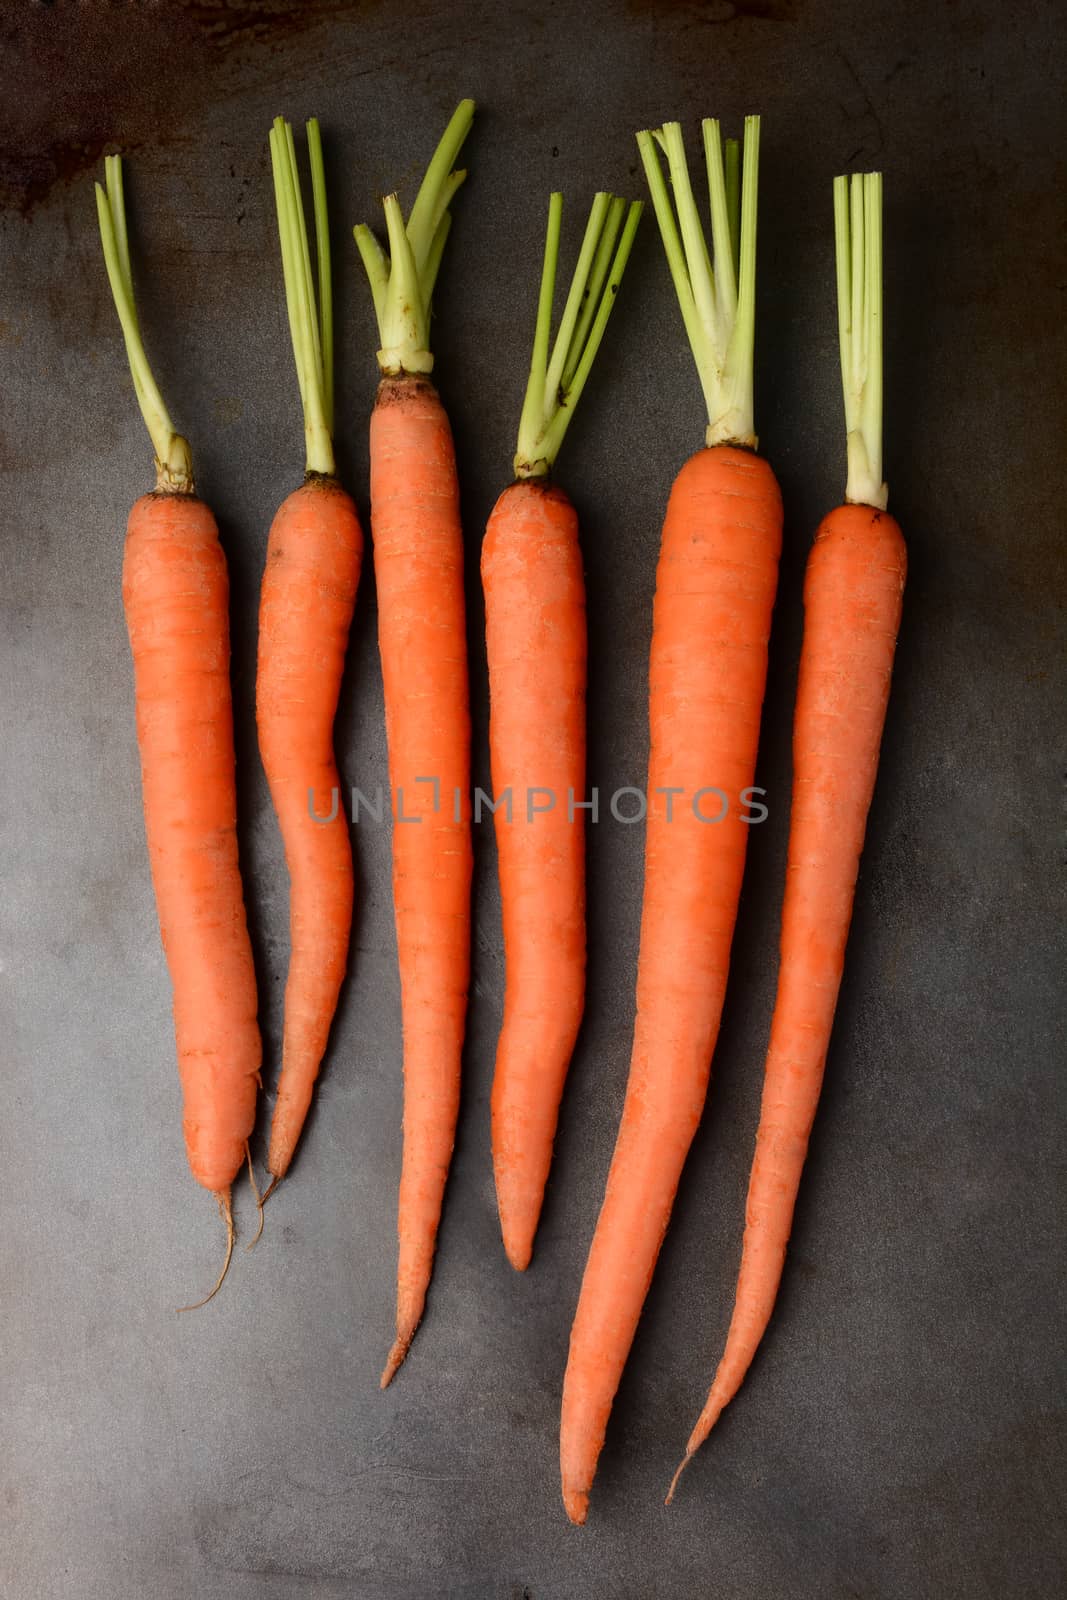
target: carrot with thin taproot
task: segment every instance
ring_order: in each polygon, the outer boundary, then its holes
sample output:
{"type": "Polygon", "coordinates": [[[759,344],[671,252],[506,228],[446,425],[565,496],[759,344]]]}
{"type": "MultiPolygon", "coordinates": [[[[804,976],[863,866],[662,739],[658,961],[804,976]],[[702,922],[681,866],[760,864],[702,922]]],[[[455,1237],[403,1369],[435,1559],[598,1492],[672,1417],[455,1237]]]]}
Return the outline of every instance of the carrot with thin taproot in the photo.
{"type": "Polygon", "coordinates": [[[794,778],[776,1001],[766,1062],[761,1111],[749,1186],[741,1265],[726,1346],[706,1401],[668,1494],[671,1500],[680,1474],[740,1387],[769,1323],[780,1283],[809,1136],[816,1112],[843,969],[857,877],[877,770],[906,577],[906,550],[900,528],[886,510],[888,495],[882,476],[882,176],[875,173],[834,180],[839,325],[848,446],[846,501],[822,520],[809,558],[804,587],[805,620],[793,733],[794,778]]]}
{"type": "Polygon", "coordinates": [[[406,225],[395,193],[384,198],[389,256],[363,224],[354,233],[370,284],[382,344],[377,355],[382,376],[370,427],[371,519],[391,791],[394,799],[393,884],[401,990],[404,1075],[403,1153],[398,1212],[399,1258],[395,1338],[380,1382],[386,1387],[403,1361],[422,1317],[431,1274],[458,1112],[470,964],[470,887],[472,863],[469,808],[470,734],[463,545],[455,455],[449,421],[429,375],[434,363],[429,347],[430,304],[451,220],[449,203],[466,175],[452,168],[471,125],[475,104],[465,99],[456,110],[428,167],[406,225]]]}
{"type": "Polygon", "coordinates": [[[781,497],[771,468],[757,455],[752,406],[758,117],[746,118],[742,172],[733,140],[723,153],[717,122],[703,123],[710,190],[714,272],[690,184],[680,126],[676,122],[637,137],[663,240],[708,407],[707,446],[684,464],[671,488],[656,579],[649,684],[650,747],[645,870],[633,1053],[619,1132],[574,1320],[563,1390],[560,1449],[563,1502],[572,1522],[583,1523],[612,1405],[656,1265],[686,1155],[702,1113],[725,991],[748,835],[747,793],[753,785],[782,527],[781,497]],[[677,224],[653,140],[667,152],[678,214],[677,224]]]}
{"type": "Polygon", "coordinates": [[[121,158],[105,160],[106,187],[96,184],[98,218],[108,275],[123,332],[135,391],[156,455],[157,488],[137,501],[130,512],[123,564],[123,598],[134,668],[136,716],[147,843],[164,950],[171,977],[186,1149],[193,1177],[217,1197],[227,1225],[227,1256],[213,1295],[226,1272],[234,1237],[230,1189],[246,1157],[254,1120],[261,1054],[255,979],[238,858],[226,560],[211,511],[195,494],[189,444],[175,431],[147,361],[135,307],[126,225],[121,158]]]}
{"type": "Polygon", "coordinates": [[[328,223],[320,132],[314,118],[307,125],[317,249],[317,292],[311,276],[310,255],[291,126],[279,117],[271,130],[270,143],[286,296],[305,425],[306,467],[304,483],[284,500],[272,523],[261,590],[256,698],[259,746],[284,843],[290,879],[290,963],[286,988],[282,1060],[267,1152],[272,1189],[287,1172],[307,1116],[346,970],[354,894],[352,854],[333,745],[333,731],[362,559],[363,538],[354,502],[337,480],[333,447],[333,336],[328,223]]]}
{"type": "Polygon", "coordinates": [[[497,500],[488,522],[481,558],[490,689],[490,746],[506,967],[504,1011],[492,1089],[492,1144],[496,1193],[505,1252],[518,1271],[529,1265],[552,1156],[560,1100],[583,1012],[586,962],[584,809],[586,737],[585,702],[587,647],[584,580],[576,513],[569,496],[548,477],[588,376],[617,294],[642,208],[606,194],[596,195],[553,350],[549,343],[563,198],[555,193],[550,202],[534,349],[514,464],[516,479],[497,500]]]}

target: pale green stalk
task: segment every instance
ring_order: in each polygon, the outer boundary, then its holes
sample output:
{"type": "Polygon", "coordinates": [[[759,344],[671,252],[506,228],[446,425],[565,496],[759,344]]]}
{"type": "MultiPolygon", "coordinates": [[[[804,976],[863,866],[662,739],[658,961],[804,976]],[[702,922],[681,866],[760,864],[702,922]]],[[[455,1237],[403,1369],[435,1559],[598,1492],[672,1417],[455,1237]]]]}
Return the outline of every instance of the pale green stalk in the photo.
{"type": "Polygon", "coordinates": [[[576,330],[584,294],[593,264],[599,239],[610,207],[612,196],[602,192],[595,195],[590,212],[583,241],[558,329],[546,375],[544,401],[546,414],[562,383],[563,372],[576,330]]]}
{"type": "Polygon", "coordinates": [[[560,394],[558,408],[545,430],[543,449],[550,464],[554,463],[568,426],[583,392],[605,332],[629,256],[643,209],[642,202],[630,202],[625,224],[594,319],[574,375],[568,387],[560,394]]]}
{"type": "MultiPolygon", "coordinates": [[[[724,330],[718,307],[716,286],[703,229],[690,181],[680,123],[671,122],[663,125],[659,141],[667,156],[678,219],[692,291],[698,314],[713,347],[718,348],[723,342],[724,330]]],[[[714,183],[714,168],[708,167],[709,184],[714,183]]]]}
{"type": "Polygon", "coordinates": [[[426,300],[432,311],[432,298],[447,239],[451,228],[452,218],[450,211],[445,211],[434,235],[426,261],[422,276],[422,282],[426,300]]]}
{"type": "Polygon", "coordinates": [[[713,356],[704,326],[699,317],[672,205],[655,147],[656,141],[652,131],[643,131],[636,135],[669,268],[675,288],[685,327],[710,415],[715,402],[713,356]]]}
{"type": "Polygon", "coordinates": [[[735,138],[728,138],[725,142],[725,182],[731,244],[731,256],[734,268],[735,281],[739,268],[740,224],[740,142],[735,138]]]}
{"type": "Polygon", "coordinates": [[[311,263],[307,224],[302,199],[292,127],[279,116],[271,129],[270,147],[287,309],[304,418],[307,472],[329,476],[336,474],[332,440],[333,350],[328,227],[321,142],[317,123],[307,125],[314,207],[319,294],[317,301],[311,263]]]}
{"type": "Polygon", "coordinates": [[[546,477],[553,465],[599,349],[631,250],[642,208],[638,201],[628,206],[603,192],[595,197],[551,357],[548,356],[562,213],[562,195],[551,195],[531,367],[519,430],[514,466],[517,478],[546,477]],[[619,238],[619,227],[624,211],[627,218],[619,238]]]}
{"type": "Polygon", "coordinates": [[[517,476],[537,476],[536,467],[541,466],[541,475],[547,474],[549,466],[546,458],[542,464],[535,459],[544,424],[545,385],[548,363],[552,313],[562,217],[562,194],[557,192],[550,195],[540,290],[532,356],[524,404],[520,420],[515,468],[517,476]]]}
{"type": "Polygon", "coordinates": [[[385,196],[384,207],[389,249],[387,255],[366,225],[357,225],[354,235],[370,284],[381,345],[377,359],[384,375],[431,373],[434,359],[429,348],[429,329],[432,297],[450,225],[450,203],[466,177],[466,171],[452,168],[470,129],[475,108],[474,101],[465,98],[456,109],[429,164],[405,227],[397,195],[385,196]]]}
{"type": "Polygon", "coordinates": [[[96,182],[95,189],[99,228],[108,277],[124,340],[135,393],[153,447],[156,471],[156,489],[162,492],[194,493],[190,447],[186,439],[175,431],[147,359],[137,317],[132,280],[123,188],[121,158],[115,154],[105,159],[106,188],[96,182]]]}
{"type": "Polygon", "coordinates": [[[737,307],[737,269],[735,265],[728,196],[723,163],[723,150],[718,120],[708,118],[703,120],[702,127],[706,167],[709,177],[709,198],[715,268],[715,282],[722,314],[728,321],[735,316],[737,307]]]}
{"type": "Polygon", "coordinates": [[[737,142],[727,139],[724,152],[718,123],[708,118],[703,125],[703,143],[708,182],[713,259],[709,257],[706,238],[692,190],[680,124],[668,123],[659,130],[636,135],[669,266],[708,410],[707,444],[731,443],[756,448],[753,412],[753,381],[756,225],[759,136],[759,117],[746,117],[739,197],[737,142]],[[668,190],[656,144],[666,153],[673,195],[668,190]]]}
{"type": "Polygon", "coordinates": [[[324,403],[327,426],[332,436],[334,425],[334,349],[333,326],[332,277],[324,163],[318,119],[311,118],[306,125],[315,223],[319,328],[324,380],[324,403]]]}
{"type": "Polygon", "coordinates": [[[889,493],[882,477],[882,420],[883,398],[882,339],[882,177],[880,172],[837,177],[834,181],[835,244],[840,354],[847,434],[847,467],[846,501],[886,509],[889,493]]]}
{"type": "Polygon", "coordinates": [[[565,388],[570,384],[586,341],[589,329],[597,310],[621,226],[628,209],[626,201],[621,197],[614,197],[612,201],[601,233],[588,283],[584,292],[581,313],[574,331],[570,353],[564,369],[562,381],[565,388]]]}

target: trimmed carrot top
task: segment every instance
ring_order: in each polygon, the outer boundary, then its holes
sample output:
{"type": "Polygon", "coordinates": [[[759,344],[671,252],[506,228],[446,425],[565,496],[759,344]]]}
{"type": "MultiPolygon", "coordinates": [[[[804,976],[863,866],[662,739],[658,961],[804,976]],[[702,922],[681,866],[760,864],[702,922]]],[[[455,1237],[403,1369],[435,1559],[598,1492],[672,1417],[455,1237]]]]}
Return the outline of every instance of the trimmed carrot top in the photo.
{"type": "Polygon", "coordinates": [[[318,293],[312,275],[307,225],[302,200],[292,125],[278,116],[269,136],[287,307],[304,418],[307,472],[334,477],[333,428],[333,326],[329,236],[321,137],[317,119],[310,119],[306,125],[315,228],[318,293]]]}
{"type": "Polygon", "coordinates": [[[100,233],[110,286],[121,325],[136,397],[154,449],[157,491],[194,494],[191,453],[187,440],[175,431],[147,359],[140,330],[133,288],[125,209],[121,156],[113,155],[105,158],[106,190],[98,181],[95,186],[100,233]]]}
{"type": "Polygon", "coordinates": [[[734,444],[756,448],[753,412],[753,375],[757,194],[760,118],[745,117],[743,161],[737,140],[725,140],[725,158],[718,120],[704,119],[702,128],[709,189],[713,258],[710,254],[690,180],[680,123],[670,121],[657,130],[638,132],[637,140],[677,295],[708,409],[707,445],[734,444]],[[665,152],[675,199],[672,204],[656,146],[665,152]]]}
{"type": "Polygon", "coordinates": [[[543,267],[531,366],[513,466],[518,478],[546,476],[551,469],[601,343],[629,255],[643,207],[639,201],[631,203],[603,191],[595,196],[555,342],[548,354],[562,216],[562,195],[554,192],[550,197],[543,267]]]}
{"type": "Polygon", "coordinates": [[[868,173],[834,178],[835,239],[840,352],[846,418],[848,463],[845,501],[887,509],[888,489],[882,478],[883,361],[882,356],[882,173],[868,173]]]}
{"type": "Polygon", "coordinates": [[[396,192],[383,198],[389,248],[388,256],[366,224],[357,225],[353,232],[371,287],[381,342],[377,360],[384,375],[429,374],[434,366],[429,344],[430,305],[451,221],[450,202],[468,174],[452,167],[471,127],[476,103],[464,98],[455,111],[427,169],[406,225],[396,192]]]}

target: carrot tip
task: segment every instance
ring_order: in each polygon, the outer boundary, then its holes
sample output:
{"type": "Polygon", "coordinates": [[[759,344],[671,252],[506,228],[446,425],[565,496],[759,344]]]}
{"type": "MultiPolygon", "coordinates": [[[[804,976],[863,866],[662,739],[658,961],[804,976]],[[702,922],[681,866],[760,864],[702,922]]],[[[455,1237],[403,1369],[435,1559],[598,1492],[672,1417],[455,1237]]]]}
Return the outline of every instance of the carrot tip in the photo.
{"type": "Polygon", "coordinates": [[[532,1241],[526,1241],[516,1242],[505,1237],[504,1242],[505,1253],[510,1264],[517,1272],[525,1272],[529,1266],[532,1258],[532,1241]]]}
{"type": "Polygon", "coordinates": [[[676,1470],[670,1484],[664,1503],[668,1506],[672,1503],[680,1477],[693,1457],[693,1451],[687,1451],[686,1455],[676,1470]]]}
{"type": "Polygon", "coordinates": [[[227,1248],[222,1268],[212,1289],[202,1300],[193,1304],[177,1308],[177,1314],[193,1311],[201,1308],[214,1298],[220,1289],[228,1271],[232,1257],[236,1235],[229,1189],[216,1193],[220,1211],[225,1221],[227,1229],[227,1248]]]}
{"type": "Polygon", "coordinates": [[[588,1512],[589,1498],[588,1491],[563,1489],[563,1501],[568,1518],[574,1526],[581,1526],[585,1524],[588,1512]]]}
{"type": "Polygon", "coordinates": [[[398,1336],[391,1349],[380,1380],[380,1387],[383,1391],[389,1386],[397,1371],[404,1361],[411,1342],[411,1337],[403,1338],[398,1336]]]}

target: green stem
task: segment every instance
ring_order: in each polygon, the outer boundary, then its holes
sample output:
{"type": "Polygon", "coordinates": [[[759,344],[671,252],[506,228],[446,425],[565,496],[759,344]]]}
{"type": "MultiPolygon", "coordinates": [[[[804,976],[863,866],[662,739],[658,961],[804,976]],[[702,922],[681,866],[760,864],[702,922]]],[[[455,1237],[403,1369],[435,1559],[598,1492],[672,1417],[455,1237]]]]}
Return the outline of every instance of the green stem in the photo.
{"type": "Polygon", "coordinates": [[[734,319],[737,307],[737,269],[734,259],[733,232],[731,228],[730,209],[723,160],[723,150],[718,120],[704,119],[702,126],[706,168],[709,179],[709,194],[716,286],[723,316],[728,320],[734,319]]]}
{"type": "Polygon", "coordinates": [[[882,477],[882,423],[883,401],[882,330],[883,290],[882,249],[882,174],[872,173],[837,177],[834,181],[835,244],[840,354],[847,435],[847,476],[845,501],[886,509],[889,493],[882,477]]]}
{"type": "Polygon", "coordinates": [[[330,269],[327,214],[321,144],[317,125],[308,124],[309,152],[312,176],[319,288],[318,305],[311,265],[307,224],[302,200],[292,127],[279,116],[271,129],[270,147],[287,309],[304,419],[307,472],[334,476],[335,464],[332,442],[332,298],[329,288],[330,269]]]}
{"type": "Polygon", "coordinates": [[[432,298],[447,239],[451,228],[452,220],[451,213],[446,210],[441,218],[431,244],[422,276],[425,298],[432,311],[432,298]]]}
{"type": "Polygon", "coordinates": [[[576,331],[585,291],[592,268],[598,243],[612,199],[609,194],[601,192],[594,197],[582,244],[554,344],[546,375],[544,395],[544,414],[548,416],[561,386],[564,370],[576,331]]]}
{"type": "Polygon", "coordinates": [[[96,182],[95,191],[101,241],[111,290],[123,334],[135,393],[154,450],[157,491],[192,494],[194,490],[190,449],[187,441],[174,428],[148,362],[138,322],[132,280],[125,209],[121,157],[116,155],[105,158],[105,187],[96,182]]]}
{"type": "Polygon", "coordinates": [[[379,367],[387,374],[432,372],[433,357],[429,347],[429,328],[432,297],[450,225],[450,203],[466,177],[466,171],[452,169],[470,129],[475,109],[474,101],[465,98],[456,109],[429,164],[405,227],[397,195],[386,196],[384,203],[389,252],[387,256],[365,224],[355,227],[354,235],[370,284],[381,345],[378,354],[379,367]]]}
{"type": "Polygon", "coordinates": [[[550,361],[548,356],[562,212],[562,196],[551,195],[532,361],[513,466],[518,478],[543,477],[551,470],[589,375],[617,295],[643,207],[638,201],[627,206],[609,194],[596,195],[550,361]],[[615,242],[624,211],[627,218],[616,247],[615,242]]]}
{"type": "Polygon", "coordinates": [[[315,223],[319,324],[323,377],[323,395],[327,427],[332,435],[334,427],[334,351],[331,259],[324,164],[320,129],[318,119],[312,118],[306,124],[315,223]]]}
{"type": "Polygon", "coordinates": [[[734,267],[735,281],[739,270],[740,255],[740,143],[736,138],[728,138],[725,142],[725,181],[731,245],[731,255],[734,267]]]}
{"type": "Polygon", "coordinates": [[[562,194],[557,192],[550,195],[541,281],[532,357],[524,404],[520,421],[515,469],[518,476],[546,475],[550,463],[536,460],[537,447],[544,425],[544,405],[551,325],[562,216],[562,194]],[[520,464],[519,456],[528,457],[520,464]]]}
{"type": "Polygon", "coordinates": [[[725,155],[717,121],[707,119],[702,128],[709,192],[713,260],[708,253],[706,238],[692,190],[680,124],[667,122],[660,130],[639,132],[637,140],[649,185],[667,259],[708,410],[707,444],[732,443],[756,448],[753,401],[756,217],[760,118],[751,116],[745,118],[743,157],[740,163],[740,194],[738,198],[738,158],[736,141],[725,141],[725,155]],[[668,190],[656,144],[666,153],[674,200],[668,190]]]}
{"type": "Polygon", "coordinates": [[[572,379],[600,301],[605,281],[622,224],[628,208],[625,200],[620,197],[613,197],[601,234],[588,283],[584,292],[581,314],[574,332],[571,349],[563,374],[563,387],[568,387],[572,379]]]}

